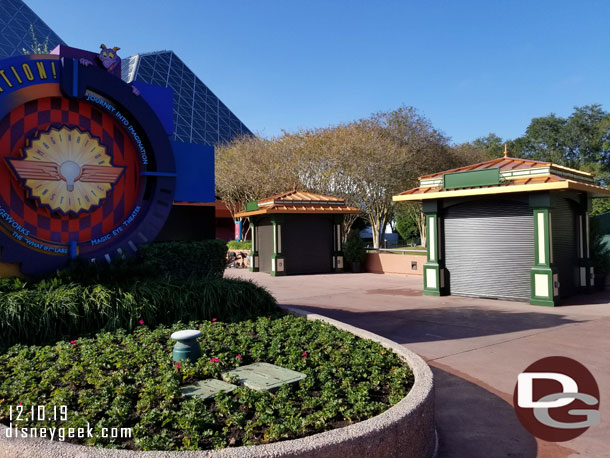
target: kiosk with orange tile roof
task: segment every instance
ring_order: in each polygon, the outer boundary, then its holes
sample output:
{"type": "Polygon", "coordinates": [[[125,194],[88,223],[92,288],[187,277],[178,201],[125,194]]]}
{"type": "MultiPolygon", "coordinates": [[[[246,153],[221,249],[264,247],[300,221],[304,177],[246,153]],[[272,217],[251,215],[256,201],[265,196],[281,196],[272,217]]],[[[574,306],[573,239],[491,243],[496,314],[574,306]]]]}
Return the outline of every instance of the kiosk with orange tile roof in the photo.
{"type": "Polygon", "coordinates": [[[245,211],[236,214],[236,217],[249,218],[252,237],[252,247],[250,263],[250,270],[267,272],[273,275],[325,273],[343,271],[342,236],[343,214],[358,214],[360,210],[346,205],[344,199],[294,190],[257,201],[249,202],[245,211]]]}
{"type": "Polygon", "coordinates": [[[528,301],[533,304],[553,306],[559,304],[560,299],[580,291],[588,291],[593,285],[594,275],[589,248],[589,214],[592,197],[610,197],[610,189],[596,185],[592,174],[547,162],[507,157],[506,150],[504,157],[459,168],[420,177],[418,186],[393,197],[394,201],[421,201],[427,224],[427,262],[424,268],[424,294],[431,295],[451,294],[528,301]]]}

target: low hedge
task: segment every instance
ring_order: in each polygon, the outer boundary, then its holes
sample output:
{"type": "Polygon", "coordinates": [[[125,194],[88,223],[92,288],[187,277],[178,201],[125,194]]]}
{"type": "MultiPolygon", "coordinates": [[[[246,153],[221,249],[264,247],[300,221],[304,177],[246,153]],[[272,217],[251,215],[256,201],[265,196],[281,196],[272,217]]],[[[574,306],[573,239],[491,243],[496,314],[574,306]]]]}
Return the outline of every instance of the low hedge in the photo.
{"type": "Polygon", "coordinates": [[[151,279],[158,279],[183,281],[187,279],[222,278],[227,263],[226,259],[227,247],[224,241],[218,239],[211,240],[180,242],[158,242],[142,245],[136,255],[122,260],[118,259],[110,263],[92,263],[86,260],[76,260],[65,269],[56,274],[64,281],[85,284],[122,284],[138,280],[151,279]]]}
{"type": "Polygon", "coordinates": [[[251,250],[251,246],[252,242],[250,241],[240,241],[232,240],[227,243],[228,248],[232,250],[251,250]]]}
{"type": "Polygon", "coordinates": [[[200,280],[192,278],[179,281],[160,278],[139,280],[127,283],[113,284],[85,284],[66,282],[64,278],[54,278],[31,283],[18,279],[0,279],[0,350],[17,343],[47,343],[100,330],[133,329],[141,321],[153,325],[181,320],[209,319],[215,317],[229,322],[272,313],[276,310],[276,301],[266,290],[248,281],[215,278],[200,280]]]}
{"type": "Polygon", "coordinates": [[[161,272],[165,275],[177,278],[200,277],[213,278],[222,278],[226,265],[226,258],[227,250],[226,243],[221,239],[194,242],[169,242],[148,244],[140,249],[139,259],[144,261],[144,268],[147,273],[161,272]]]}
{"type": "Polygon", "coordinates": [[[78,428],[90,425],[94,433],[93,438],[65,440],[96,446],[142,450],[198,450],[264,443],[301,437],[351,424],[379,414],[405,397],[413,383],[413,373],[394,353],[371,341],[361,339],[323,323],[290,316],[274,319],[262,318],[234,323],[203,321],[150,329],[145,323],[132,332],[100,333],[92,338],[73,339],[50,346],[15,346],[0,356],[0,421],[8,426],[10,407],[21,405],[26,413],[34,406],[45,406],[47,414],[40,422],[25,414],[19,422],[12,418],[13,425],[22,428],[78,428]],[[297,384],[283,386],[273,393],[259,392],[242,387],[206,401],[185,398],[180,391],[180,387],[205,378],[220,378],[223,371],[258,361],[264,361],[305,373],[307,377],[297,384]],[[174,342],[168,339],[172,332],[183,328],[200,329],[204,336],[199,339],[204,355],[194,363],[172,364],[171,353],[174,342]],[[98,437],[101,428],[132,428],[133,437],[128,439],[98,437]],[[68,418],[55,417],[53,412],[66,405],[68,418]]]}

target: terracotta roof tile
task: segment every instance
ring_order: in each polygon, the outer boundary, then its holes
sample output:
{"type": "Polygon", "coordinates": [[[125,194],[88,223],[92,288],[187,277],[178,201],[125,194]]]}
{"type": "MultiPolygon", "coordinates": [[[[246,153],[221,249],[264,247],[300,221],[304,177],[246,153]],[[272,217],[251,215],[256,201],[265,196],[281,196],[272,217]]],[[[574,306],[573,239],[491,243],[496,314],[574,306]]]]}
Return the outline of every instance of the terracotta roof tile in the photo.
{"type": "Polygon", "coordinates": [[[269,197],[258,201],[260,205],[271,201],[285,201],[328,202],[344,202],[344,200],[336,197],[322,195],[313,193],[296,191],[297,190],[293,190],[288,192],[269,197]]]}
{"type": "MultiPolygon", "coordinates": [[[[549,176],[527,177],[508,180],[499,186],[507,187],[528,184],[537,184],[555,182],[567,181],[566,179],[555,175],[547,175],[549,176]]],[[[422,194],[434,192],[442,192],[455,191],[455,189],[445,190],[440,187],[417,187],[401,193],[398,195],[403,195],[422,194]]],[[[459,190],[490,188],[498,187],[498,185],[492,185],[490,186],[482,186],[459,188],[459,190]]]]}
{"type": "MultiPolygon", "coordinates": [[[[427,175],[419,177],[421,179],[430,179],[442,177],[444,174],[472,170],[480,170],[492,168],[499,168],[501,172],[510,170],[549,166],[553,165],[552,163],[548,162],[525,159],[507,157],[507,158],[502,157],[488,161],[448,170],[427,175]]],[[[571,170],[572,172],[580,174],[587,174],[577,170],[571,170]]]]}
{"type": "Polygon", "coordinates": [[[272,213],[313,214],[359,214],[360,210],[346,205],[344,199],[307,192],[300,192],[295,190],[266,198],[258,201],[258,210],[239,212],[234,216],[243,217],[272,213]]]}

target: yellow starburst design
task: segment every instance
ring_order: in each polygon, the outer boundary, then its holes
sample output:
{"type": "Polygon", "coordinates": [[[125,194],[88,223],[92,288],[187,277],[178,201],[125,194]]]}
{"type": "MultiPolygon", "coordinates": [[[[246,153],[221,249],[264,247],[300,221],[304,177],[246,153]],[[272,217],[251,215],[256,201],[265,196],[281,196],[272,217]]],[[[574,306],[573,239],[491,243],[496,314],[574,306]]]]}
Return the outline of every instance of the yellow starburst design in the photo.
{"type": "Polygon", "coordinates": [[[64,127],[58,129],[52,128],[29,143],[23,150],[23,157],[19,159],[7,159],[16,176],[21,179],[33,198],[53,211],[78,213],[99,206],[122,174],[124,167],[113,166],[104,146],[87,132],[82,132],[77,128],[64,127]]]}

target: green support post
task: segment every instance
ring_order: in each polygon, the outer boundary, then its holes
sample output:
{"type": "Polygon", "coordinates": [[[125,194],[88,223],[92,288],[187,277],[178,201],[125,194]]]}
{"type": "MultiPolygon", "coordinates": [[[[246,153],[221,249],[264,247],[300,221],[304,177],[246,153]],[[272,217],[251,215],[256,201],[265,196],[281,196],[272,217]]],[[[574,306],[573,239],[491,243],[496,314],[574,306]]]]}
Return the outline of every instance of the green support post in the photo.
{"type": "MultiPolygon", "coordinates": [[[[530,303],[534,305],[554,306],[559,304],[559,286],[558,275],[553,264],[553,260],[551,222],[551,213],[550,204],[546,207],[539,206],[533,209],[534,228],[535,265],[531,270],[531,294],[530,303]]],[[[547,203],[550,203],[550,195],[547,203]]]]}
{"type": "Polygon", "coordinates": [[[334,248],[333,253],[333,262],[332,260],[333,271],[337,273],[344,272],[344,264],[342,248],[342,238],[343,234],[342,225],[342,217],[335,217],[333,224],[333,244],[334,248]]]}
{"type": "Polygon", "coordinates": [[[282,221],[277,218],[272,219],[273,231],[273,253],[271,261],[272,262],[271,271],[271,276],[282,276],[286,275],[285,264],[282,248],[282,221]]]}
{"type": "Polygon", "coordinates": [[[250,266],[249,271],[254,272],[259,272],[259,258],[257,238],[257,232],[256,223],[253,217],[250,222],[251,238],[250,266]]]}
{"type": "Polygon", "coordinates": [[[590,244],[590,225],[589,212],[591,209],[591,198],[587,196],[582,196],[581,200],[581,204],[577,214],[578,250],[578,284],[580,292],[591,292],[594,286],[594,268],[591,261],[590,244]]]}
{"type": "Polygon", "coordinates": [[[424,201],[423,208],[426,220],[427,260],[423,267],[424,277],[424,287],[423,294],[437,296],[446,295],[448,290],[448,282],[446,282],[446,273],[441,249],[442,235],[442,223],[439,208],[438,200],[424,201]]]}

